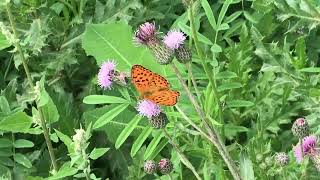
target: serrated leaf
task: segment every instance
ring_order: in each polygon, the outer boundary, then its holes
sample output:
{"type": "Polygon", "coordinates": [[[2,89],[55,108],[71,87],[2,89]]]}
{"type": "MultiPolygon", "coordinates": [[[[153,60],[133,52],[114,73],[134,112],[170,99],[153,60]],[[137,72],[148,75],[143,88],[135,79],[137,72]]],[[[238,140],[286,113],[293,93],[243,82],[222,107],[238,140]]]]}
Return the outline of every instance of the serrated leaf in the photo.
{"type": "Polygon", "coordinates": [[[30,160],[24,155],[20,153],[16,153],[18,154],[15,154],[14,158],[15,162],[16,162],[28,168],[31,168],[32,166],[32,164],[30,160]]]}
{"type": "Polygon", "coordinates": [[[32,121],[30,117],[23,112],[17,112],[5,118],[1,121],[0,122],[0,130],[14,132],[27,132],[27,131],[30,127],[32,123],[32,121]]]}
{"type": "Polygon", "coordinates": [[[136,115],[128,124],[122,131],[117,139],[115,143],[115,147],[116,149],[120,148],[120,147],[125,141],[129,136],[134,129],[135,129],[139,122],[142,118],[142,116],[138,115],[136,115]]]}
{"type": "Polygon", "coordinates": [[[152,127],[146,127],[141,133],[135,141],[132,146],[130,155],[132,156],[130,157],[134,157],[139,150],[143,144],[144,142],[148,137],[151,133],[153,129],[152,127]]]}
{"type": "Polygon", "coordinates": [[[250,101],[240,100],[234,100],[227,102],[227,106],[231,108],[242,107],[249,107],[254,105],[254,103],[250,101]]]}
{"type": "Polygon", "coordinates": [[[10,106],[5,96],[0,96],[0,107],[1,111],[5,113],[5,114],[9,114],[11,110],[10,111],[10,106]]]}
{"type": "Polygon", "coordinates": [[[158,131],[155,136],[150,143],[147,148],[144,154],[144,160],[150,159],[149,158],[153,152],[156,148],[160,141],[164,135],[162,132],[163,131],[158,131]]]}
{"type": "Polygon", "coordinates": [[[11,45],[4,35],[3,35],[1,31],[0,32],[0,50],[4,49],[11,46],[11,45]]]}
{"type": "Polygon", "coordinates": [[[19,139],[15,141],[13,145],[14,145],[15,148],[29,148],[34,146],[34,143],[31,141],[24,139],[19,139]]]}
{"type": "Polygon", "coordinates": [[[117,103],[121,104],[124,103],[130,103],[127,100],[119,97],[114,96],[100,95],[90,95],[88,96],[87,96],[83,99],[83,103],[88,104],[103,104],[110,103],[108,104],[117,103]]]}
{"type": "Polygon", "coordinates": [[[103,126],[108,123],[119,114],[128,107],[129,104],[121,104],[117,106],[107,112],[103,115],[94,123],[93,128],[94,129],[96,129],[103,126]]]}
{"type": "Polygon", "coordinates": [[[89,158],[94,160],[97,159],[105,154],[110,148],[94,148],[91,153],[90,152],[89,158]]]}
{"type": "Polygon", "coordinates": [[[241,154],[240,152],[240,172],[242,179],[249,180],[253,180],[255,179],[254,176],[253,166],[251,161],[248,157],[247,155],[242,152],[241,154]]]}
{"type": "Polygon", "coordinates": [[[242,84],[240,83],[235,82],[232,82],[228,83],[224,83],[217,88],[218,92],[222,92],[223,91],[232,89],[241,88],[242,86],[242,84]]]}

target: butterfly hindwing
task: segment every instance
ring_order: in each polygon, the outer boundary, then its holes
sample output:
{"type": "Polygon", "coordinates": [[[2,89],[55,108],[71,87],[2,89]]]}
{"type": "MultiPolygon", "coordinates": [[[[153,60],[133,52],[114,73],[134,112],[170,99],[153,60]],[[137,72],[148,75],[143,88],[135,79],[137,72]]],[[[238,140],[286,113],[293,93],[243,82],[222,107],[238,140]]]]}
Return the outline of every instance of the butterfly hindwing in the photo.
{"type": "Polygon", "coordinates": [[[148,97],[145,97],[148,99],[154,102],[159,105],[171,106],[175,105],[180,94],[178,91],[168,90],[163,90],[154,93],[148,97]]]}
{"type": "Polygon", "coordinates": [[[152,82],[153,76],[153,72],[147,69],[142,66],[138,65],[134,65],[131,70],[131,78],[133,83],[138,91],[142,94],[144,94],[149,88],[150,90],[150,83],[152,82]]]}

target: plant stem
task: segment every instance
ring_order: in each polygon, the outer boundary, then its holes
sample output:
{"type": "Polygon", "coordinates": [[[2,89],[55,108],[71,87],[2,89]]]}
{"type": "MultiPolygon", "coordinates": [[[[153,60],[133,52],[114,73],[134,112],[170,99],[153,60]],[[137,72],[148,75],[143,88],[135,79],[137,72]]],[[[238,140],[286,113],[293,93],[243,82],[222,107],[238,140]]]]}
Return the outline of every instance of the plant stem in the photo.
{"type": "Polygon", "coordinates": [[[192,83],[193,85],[198,98],[198,100],[200,100],[201,94],[196,83],[196,81],[192,72],[192,63],[190,62],[186,64],[189,74],[191,78],[192,83]]]}
{"type": "Polygon", "coordinates": [[[201,180],[201,178],[194,167],[191,163],[182,152],[178,146],[178,145],[175,144],[171,137],[168,133],[164,127],[163,129],[162,129],[169,142],[175,149],[182,159],[181,160],[186,166],[186,167],[190,169],[198,180],[201,180]]]}
{"type": "MultiPolygon", "coordinates": [[[[28,82],[31,88],[34,89],[34,85],[32,80],[28,65],[27,66],[27,61],[25,57],[19,42],[18,34],[16,28],[12,13],[10,7],[9,2],[6,6],[6,8],[9,19],[14,36],[16,40],[15,45],[22,61],[23,66],[28,80],[28,82]]],[[[36,103],[39,113],[41,122],[41,126],[43,130],[43,135],[44,135],[48,150],[50,156],[54,171],[58,171],[58,167],[56,161],[55,155],[54,154],[52,145],[47,127],[46,126],[46,121],[44,118],[43,112],[41,107],[39,107],[37,103],[36,103]]]]}
{"type": "Polygon", "coordinates": [[[171,65],[177,76],[179,81],[183,87],[187,95],[198,114],[203,122],[208,133],[210,137],[210,141],[214,144],[217,149],[227,165],[233,177],[233,178],[237,180],[241,178],[234,163],[229,154],[225,146],[222,142],[217,132],[214,128],[211,129],[204,113],[199,105],[183,80],[181,73],[179,71],[176,66],[172,63],[171,65]]]}
{"type": "Polygon", "coordinates": [[[85,169],[83,170],[86,177],[86,180],[90,180],[90,162],[88,158],[88,156],[85,151],[85,149],[82,150],[82,155],[85,162],[85,169]]]}

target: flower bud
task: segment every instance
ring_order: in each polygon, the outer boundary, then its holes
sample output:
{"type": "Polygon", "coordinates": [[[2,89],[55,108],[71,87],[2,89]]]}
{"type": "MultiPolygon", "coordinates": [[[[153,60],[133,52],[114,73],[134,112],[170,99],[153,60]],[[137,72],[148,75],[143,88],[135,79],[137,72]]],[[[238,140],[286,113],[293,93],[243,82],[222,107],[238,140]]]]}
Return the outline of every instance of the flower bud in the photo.
{"type": "Polygon", "coordinates": [[[263,155],[261,154],[257,154],[256,157],[257,162],[261,162],[263,158],[263,155]]]}
{"type": "Polygon", "coordinates": [[[74,130],[76,131],[76,134],[72,137],[74,144],[75,152],[80,153],[82,149],[83,149],[87,148],[85,147],[86,145],[86,139],[85,134],[86,134],[84,130],[85,129],[80,128],[82,129],[78,129],[74,130]]]}
{"type": "Polygon", "coordinates": [[[272,166],[273,165],[273,161],[271,157],[266,157],[265,160],[266,165],[268,166],[272,166]]]}
{"type": "Polygon", "coordinates": [[[289,162],[289,157],[286,153],[282,152],[278,152],[280,153],[276,153],[275,158],[275,162],[281,166],[286,166],[289,162]]]}
{"type": "Polygon", "coordinates": [[[265,170],[267,167],[267,165],[263,162],[259,164],[259,167],[263,170],[265,170]]]}
{"type": "Polygon", "coordinates": [[[192,55],[191,51],[187,48],[183,46],[179,47],[179,48],[175,50],[175,54],[177,61],[184,64],[191,61],[192,59],[192,55]]]}
{"type": "Polygon", "coordinates": [[[174,55],[174,51],[163,45],[159,43],[152,44],[154,45],[149,46],[153,53],[155,57],[157,62],[162,65],[170,64],[172,62],[174,55]]]}
{"type": "Polygon", "coordinates": [[[304,118],[298,118],[294,123],[291,130],[292,130],[293,135],[299,138],[302,138],[309,135],[309,126],[307,122],[304,118]]]}
{"type": "Polygon", "coordinates": [[[164,158],[165,159],[161,159],[158,164],[158,167],[161,173],[163,174],[167,174],[171,172],[173,168],[173,166],[172,162],[168,159],[164,158]]]}
{"type": "Polygon", "coordinates": [[[166,114],[165,114],[161,112],[158,116],[154,116],[149,119],[149,123],[152,127],[157,129],[165,127],[168,121],[166,114]]]}
{"type": "Polygon", "coordinates": [[[144,165],[144,169],[145,173],[149,174],[153,174],[156,170],[157,169],[156,164],[153,160],[148,160],[146,161],[145,161],[144,165]]]}

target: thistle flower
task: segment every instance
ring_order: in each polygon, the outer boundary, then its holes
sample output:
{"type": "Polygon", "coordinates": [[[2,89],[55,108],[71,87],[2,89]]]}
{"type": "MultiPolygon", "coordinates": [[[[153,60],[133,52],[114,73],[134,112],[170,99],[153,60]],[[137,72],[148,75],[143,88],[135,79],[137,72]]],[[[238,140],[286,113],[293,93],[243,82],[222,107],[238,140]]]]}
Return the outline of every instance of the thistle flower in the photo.
{"type": "Polygon", "coordinates": [[[100,69],[98,75],[98,84],[99,84],[101,88],[106,89],[110,89],[112,84],[112,80],[114,73],[114,72],[116,65],[113,61],[105,61],[100,67],[100,69]]]}
{"type": "Polygon", "coordinates": [[[280,166],[284,166],[288,164],[289,162],[289,156],[284,152],[278,152],[280,153],[276,153],[275,158],[276,164],[277,162],[280,166]]]}
{"type": "Polygon", "coordinates": [[[182,46],[175,50],[175,54],[177,61],[184,64],[191,61],[192,59],[192,54],[190,50],[182,45],[182,46]]]}
{"type": "Polygon", "coordinates": [[[83,146],[86,146],[86,141],[87,141],[85,136],[85,132],[84,129],[80,128],[81,129],[77,129],[75,130],[76,134],[72,137],[74,144],[75,152],[79,153],[80,152],[82,151],[80,150],[87,148],[83,146]]]}
{"type": "Polygon", "coordinates": [[[153,117],[149,119],[149,123],[152,127],[157,129],[162,128],[166,126],[168,120],[166,114],[165,114],[161,112],[158,116],[153,116],[153,117]]]}
{"type": "Polygon", "coordinates": [[[171,32],[170,30],[164,38],[163,37],[163,42],[166,46],[172,50],[176,50],[177,49],[181,46],[182,46],[185,40],[186,39],[185,34],[178,30],[171,30],[171,32]]]}
{"type": "Polygon", "coordinates": [[[149,46],[149,47],[152,51],[155,57],[157,62],[162,65],[170,64],[172,62],[174,55],[174,50],[171,49],[164,45],[160,43],[156,43],[149,46]]]}
{"type": "Polygon", "coordinates": [[[144,169],[145,173],[149,174],[153,174],[156,170],[157,168],[156,163],[152,160],[147,160],[144,164],[144,169]]]}
{"type": "Polygon", "coordinates": [[[163,159],[161,159],[158,164],[158,167],[162,174],[167,174],[171,172],[173,168],[173,164],[172,163],[169,159],[165,158],[163,159]]]}
{"type": "Polygon", "coordinates": [[[140,25],[136,31],[135,30],[134,42],[139,45],[148,45],[156,42],[157,41],[156,36],[156,30],[155,23],[153,23],[145,22],[145,23],[140,25]]]}
{"type": "Polygon", "coordinates": [[[160,114],[161,110],[160,111],[160,106],[159,106],[153,102],[149,100],[144,100],[146,99],[139,101],[137,106],[136,108],[140,115],[144,116],[150,119],[151,118],[155,116],[158,116],[160,114]]]}
{"type": "Polygon", "coordinates": [[[313,156],[317,154],[317,144],[316,146],[317,141],[317,137],[315,135],[311,135],[304,138],[303,139],[302,147],[301,149],[301,144],[299,143],[293,148],[294,154],[298,163],[301,163],[303,159],[303,155],[308,155],[312,157],[313,156]],[[302,149],[303,151],[303,152],[301,151],[302,149]]]}
{"type": "Polygon", "coordinates": [[[307,121],[303,118],[298,118],[294,123],[291,130],[292,130],[293,135],[297,137],[302,138],[308,135],[309,135],[309,127],[307,121]]]}

